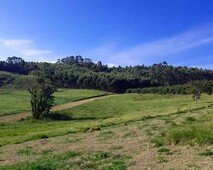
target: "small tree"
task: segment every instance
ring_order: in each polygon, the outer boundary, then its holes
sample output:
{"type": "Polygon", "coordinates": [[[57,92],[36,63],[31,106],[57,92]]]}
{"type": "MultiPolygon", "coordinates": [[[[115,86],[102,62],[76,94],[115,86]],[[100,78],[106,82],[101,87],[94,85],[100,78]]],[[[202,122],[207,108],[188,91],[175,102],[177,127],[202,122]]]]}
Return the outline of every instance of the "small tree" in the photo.
{"type": "Polygon", "coordinates": [[[48,113],[53,105],[54,99],[53,93],[57,90],[56,89],[51,80],[48,76],[43,73],[39,72],[38,72],[29,84],[28,91],[30,92],[31,96],[31,103],[33,119],[41,119],[41,115],[44,115],[48,113]]]}
{"type": "Polygon", "coordinates": [[[195,81],[190,83],[192,89],[193,97],[192,95],[193,100],[197,103],[198,101],[201,97],[201,93],[207,93],[208,95],[212,95],[213,91],[213,81],[209,81],[203,80],[205,81],[195,81]]]}
{"type": "Polygon", "coordinates": [[[200,100],[202,91],[202,86],[200,85],[202,85],[199,81],[195,81],[190,83],[192,90],[192,97],[196,104],[197,104],[198,100],[200,100]]]}
{"type": "Polygon", "coordinates": [[[197,91],[196,93],[196,91],[194,92],[192,97],[196,104],[197,104],[198,100],[200,100],[201,96],[201,92],[197,91]]]}

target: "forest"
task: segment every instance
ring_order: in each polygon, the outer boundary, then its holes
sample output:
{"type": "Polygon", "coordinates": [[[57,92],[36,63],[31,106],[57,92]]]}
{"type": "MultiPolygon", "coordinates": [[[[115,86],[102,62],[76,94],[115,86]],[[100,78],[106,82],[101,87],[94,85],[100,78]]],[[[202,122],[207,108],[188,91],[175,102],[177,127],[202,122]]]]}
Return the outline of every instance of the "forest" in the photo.
{"type": "MultiPolygon", "coordinates": [[[[164,89],[172,86],[174,90],[175,89],[180,89],[180,85],[187,84],[188,83],[194,81],[213,81],[213,70],[209,70],[205,69],[188,67],[184,66],[174,66],[170,65],[165,62],[160,63],[149,66],[142,65],[121,67],[122,66],[114,67],[109,67],[105,65],[100,61],[96,63],[92,62],[92,59],[84,58],[79,55],[77,56],[70,56],[60,59],[56,63],[38,62],[28,62],[23,59],[19,57],[8,57],[6,61],[0,61],[0,71],[3,71],[13,73],[20,75],[29,75],[24,77],[28,77],[33,76],[34,73],[42,69],[53,79],[57,87],[64,88],[72,88],[93,89],[97,89],[117,93],[134,92],[138,91],[134,89],[144,89],[141,93],[147,93],[152,92],[157,88],[164,89]]],[[[6,74],[0,74],[0,87],[11,82],[18,81],[13,77],[11,77],[6,74]]],[[[184,93],[185,85],[181,88],[180,93],[184,93]]],[[[173,93],[178,93],[177,90],[173,93]]]]}

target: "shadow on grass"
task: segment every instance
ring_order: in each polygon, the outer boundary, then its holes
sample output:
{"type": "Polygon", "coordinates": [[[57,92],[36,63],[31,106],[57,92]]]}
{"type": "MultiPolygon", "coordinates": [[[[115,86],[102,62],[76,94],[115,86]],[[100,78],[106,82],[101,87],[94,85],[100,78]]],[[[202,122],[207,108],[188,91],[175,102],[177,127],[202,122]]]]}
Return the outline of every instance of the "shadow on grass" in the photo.
{"type": "MultiPolygon", "coordinates": [[[[103,118],[91,117],[75,117],[71,119],[74,120],[99,120],[103,119],[103,118]]],[[[104,118],[104,119],[105,119],[106,118],[104,118]]]]}
{"type": "Polygon", "coordinates": [[[57,112],[50,112],[50,113],[43,115],[42,114],[42,119],[52,120],[61,121],[59,120],[63,121],[68,120],[66,121],[71,120],[72,120],[72,117],[66,114],[62,114],[57,112]]]}
{"type": "Polygon", "coordinates": [[[42,119],[52,120],[59,121],[72,121],[70,120],[79,121],[94,120],[103,120],[111,117],[91,117],[93,116],[89,117],[73,117],[72,115],[68,115],[64,113],[56,112],[51,112],[42,116],[42,119]]]}

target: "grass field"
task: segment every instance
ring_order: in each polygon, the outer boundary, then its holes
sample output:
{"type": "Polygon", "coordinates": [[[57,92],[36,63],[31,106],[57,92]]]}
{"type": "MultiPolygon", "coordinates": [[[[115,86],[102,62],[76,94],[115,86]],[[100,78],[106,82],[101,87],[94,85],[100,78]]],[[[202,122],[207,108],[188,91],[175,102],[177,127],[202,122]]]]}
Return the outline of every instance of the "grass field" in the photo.
{"type": "MultiPolygon", "coordinates": [[[[7,127],[12,128],[11,138],[21,139],[20,133],[22,132],[25,138],[27,133],[41,134],[33,139],[41,139],[33,140],[25,143],[13,144],[0,147],[0,169],[15,169],[19,170],[30,169],[85,169],[89,170],[96,169],[102,170],[151,169],[212,169],[213,165],[213,150],[212,143],[213,143],[212,132],[213,108],[211,104],[211,97],[205,96],[202,103],[200,102],[199,107],[206,106],[201,109],[195,108],[185,112],[181,106],[183,102],[188,102],[183,106],[187,109],[190,105],[194,106],[194,103],[189,100],[191,96],[155,96],[155,103],[151,104],[152,95],[139,96],[133,95],[121,95],[113,96],[93,102],[98,104],[93,107],[104,107],[99,103],[106,102],[116,107],[114,101],[119,99],[119,107],[126,105],[124,101],[128,100],[133,106],[131,108],[127,107],[121,111],[128,113],[131,111],[134,115],[134,101],[143,98],[144,102],[148,102],[152,105],[154,110],[158,107],[165,110],[166,113],[166,108],[163,103],[167,102],[169,105],[169,98],[175,100],[175,105],[179,107],[181,111],[177,112],[175,108],[173,108],[175,112],[171,114],[166,114],[160,112],[160,116],[153,116],[157,114],[150,116],[146,116],[137,121],[133,121],[132,117],[122,119],[122,114],[117,110],[110,108],[110,112],[114,112],[115,116],[111,115],[110,118],[104,118],[96,115],[97,119],[91,118],[87,120],[82,119],[83,111],[79,114],[79,119],[65,122],[54,121],[48,122],[33,122],[29,120],[22,121],[11,124],[2,124],[1,129],[5,134],[11,130],[6,131],[7,127]],[[84,132],[85,128],[90,127],[98,126],[104,125],[100,131],[84,132]],[[57,137],[47,138],[54,134],[53,128],[57,137]],[[66,130],[69,134],[61,136],[66,130]],[[120,123],[118,120],[117,117],[120,117],[120,123]],[[80,133],[70,133],[75,131],[80,133]],[[123,119],[126,123],[122,124],[123,119]],[[117,120],[114,122],[112,118],[117,120]],[[106,126],[111,124],[113,126],[106,126]]],[[[82,108],[88,110],[85,105],[89,105],[89,103],[66,111],[75,113],[82,108]]],[[[137,103],[143,105],[143,101],[137,103]]],[[[9,138],[6,134],[4,138],[9,138]]],[[[89,113],[85,111],[85,115],[89,113]]],[[[107,114],[107,111],[102,112],[107,114]]],[[[105,110],[109,108],[105,107],[105,110]]]]}
{"type": "MultiPolygon", "coordinates": [[[[76,169],[125,170],[129,168],[136,169],[175,169],[178,167],[181,169],[212,169],[213,165],[213,150],[212,146],[213,140],[212,126],[213,114],[213,103],[212,96],[202,95],[202,99],[196,105],[191,96],[173,95],[155,95],[124,94],[110,96],[87,103],[57,113],[69,115],[72,119],[68,121],[34,121],[30,118],[21,121],[0,123],[0,169],[59,169],[76,169]],[[100,131],[87,132],[89,128],[101,127],[100,131]]],[[[80,98],[85,97],[85,93],[79,96],[79,90],[70,98],[70,94],[75,92],[68,90],[57,91],[58,104],[79,99],[73,97],[75,95],[80,98]]],[[[89,97],[92,92],[86,92],[89,97]]],[[[19,95],[14,92],[14,97],[19,95]]],[[[24,92],[20,92],[24,98],[24,92]]]]}
{"type": "Polygon", "coordinates": [[[202,108],[212,105],[213,101],[211,96],[207,96],[203,95],[202,99],[200,100],[198,104],[195,104],[190,96],[172,95],[149,95],[128,94],[116,95],[112,96],[79,106],[58,113],[67,114],[73,117],[71,121],[32,121],[31,119],[10,123],[2,123],[0,127],[0,144],[1,146],[9,144],[21,143],[27,141],[46,138],[54,136],[60,136],[71,133],[83,132],[87,130],[92,127],[101,127],[139,120],[143,120],[144,118],[148,118],[159,115],[176,114],[183,112],[191,111],[202,108]]]}
{"type": "Polygon", "coordinates": [[[154,94],[156,95],[149,94],[145,95],[131,94],[125,94],[121,95],[116,95],[112,97],[103,99],[102,100],[98,100],[92,103],[88,103],[74,108],[62,111],[60,112],[69,115],[69,114],[75,119],[102,119],[111,118],[115,119],[116,118],[122,121],[127,121],[140,119],[145,116],[160,115],[172,113],[175,113],[202,107],[205,107],[213,103],[212,98],[206,95],[203,95],[202,100],[200,100],[198,104],[195,104],[190,95],[160,95],[154,94]]]}
{"type": "MultiPolygon", "coordinates": [[[[30,94],[25,90],[5,89],[0,89],[0,116],[5,115],[22,112],[26,111],[30,111],[30,94]]],[[[87,97],[97,96],[105,94],[105,92],[97,90],[76,89],[58,89],[57,93],[56,91],[55,94],[55,105],[63,104],[69,102],[75,101],[80,99],[89,98],[87,97]]]]}
{"type": "Polygon", "coordinates": [[[188,144],[192,145],[201,144],[213,144],[213,112],[212,110],[208,112],[204,115],[201,115],[197,118],[191,117],[187,117],[182,123],[177,126],[171,128],[167,133],[167,138],[171,140],[173,143],[178,144],[188,144]]]}

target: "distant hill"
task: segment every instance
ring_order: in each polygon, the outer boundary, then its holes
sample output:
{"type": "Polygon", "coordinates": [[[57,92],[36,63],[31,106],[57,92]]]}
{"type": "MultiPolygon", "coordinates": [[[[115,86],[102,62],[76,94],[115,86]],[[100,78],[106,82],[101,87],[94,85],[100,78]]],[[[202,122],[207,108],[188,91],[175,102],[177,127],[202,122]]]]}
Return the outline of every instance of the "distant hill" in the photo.
{"type": "Polygon", "coordinates": [[[27,87],[26,85],[27,79],[28,79],[33,76],[25,75],[16,74],[8,72],[0,71],[0,87],[11,88],[18,88],[22,89],[27,87]]]}

